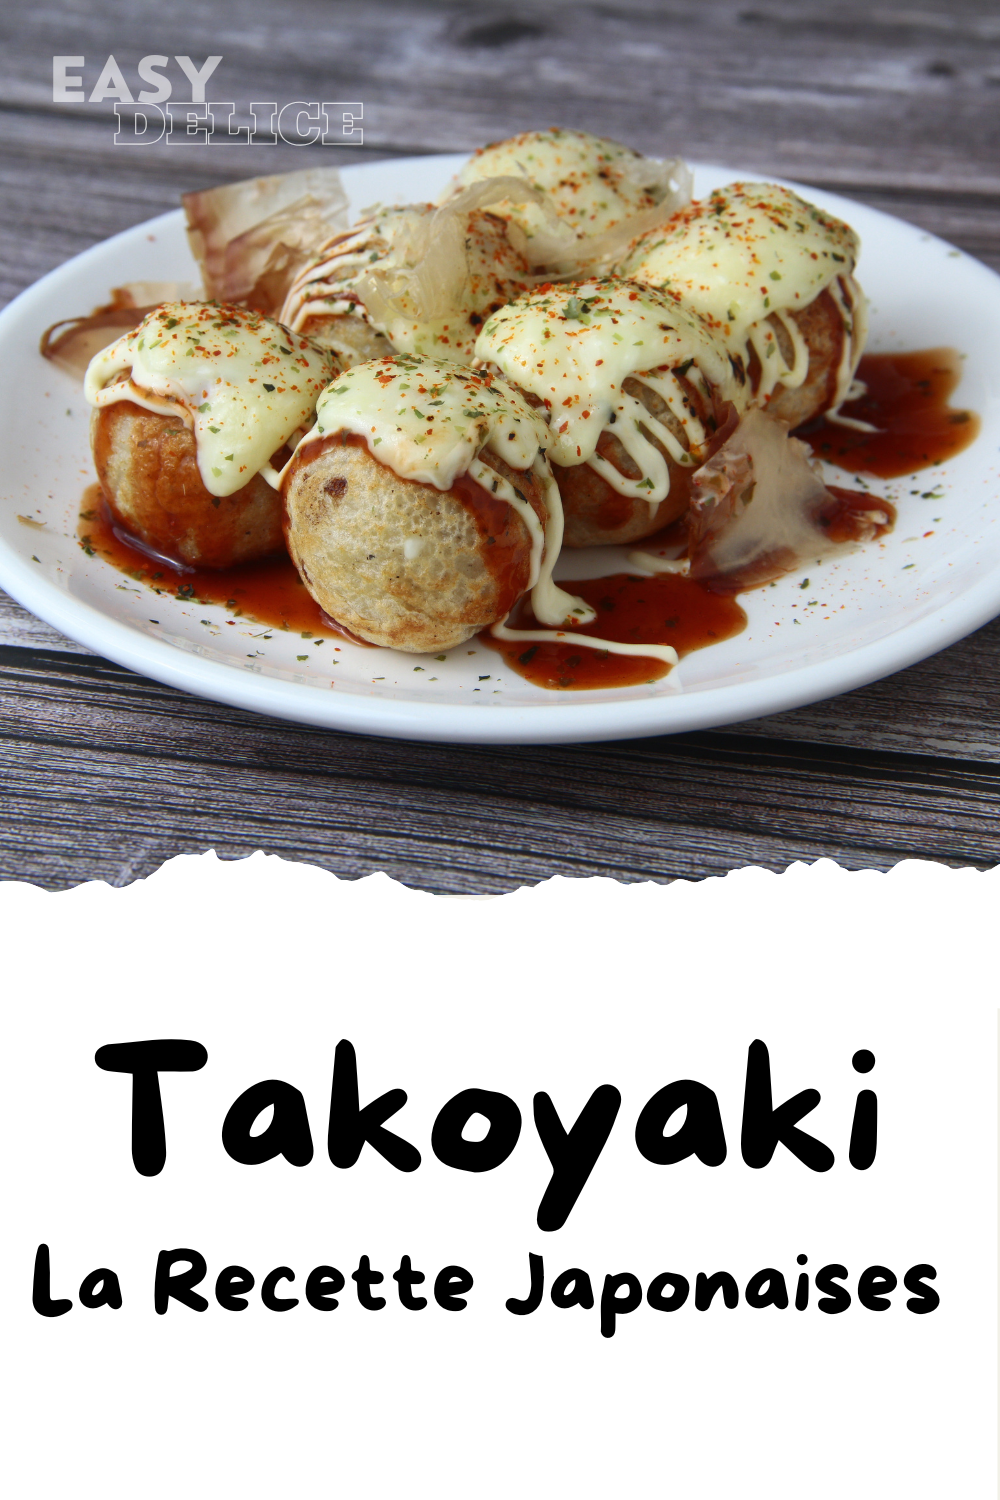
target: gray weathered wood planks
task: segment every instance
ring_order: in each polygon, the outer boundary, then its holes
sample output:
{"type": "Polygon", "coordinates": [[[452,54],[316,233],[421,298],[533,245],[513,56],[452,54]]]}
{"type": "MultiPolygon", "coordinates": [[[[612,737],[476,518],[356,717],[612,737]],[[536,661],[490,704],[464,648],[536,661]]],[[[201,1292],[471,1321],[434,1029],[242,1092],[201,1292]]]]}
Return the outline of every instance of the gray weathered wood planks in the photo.
{"type": "Polygon", "coordinates": [[[752,861],[778,870],[795,859],[831,856],[850,868],[886,868],[902,858],[918,856],[955,864],[992,865],[1000,855],[1000,827],[995,816],[1000,770],[991,763],[824,747],[732,732],[579,747],[452,747],[363,739],[270,721],[180,694],[93,659],[69,654],[0,651],[5,816],[0,827],[0,874],[62,887],[89,876],[119,883],[146,875],[169,855],[215,848],[222,857],[238,857],[258,847],[354,876],[381,869],[408,883],[450,892],[500,891],[555,874],[658,880],[716,874],[752,861]]]}

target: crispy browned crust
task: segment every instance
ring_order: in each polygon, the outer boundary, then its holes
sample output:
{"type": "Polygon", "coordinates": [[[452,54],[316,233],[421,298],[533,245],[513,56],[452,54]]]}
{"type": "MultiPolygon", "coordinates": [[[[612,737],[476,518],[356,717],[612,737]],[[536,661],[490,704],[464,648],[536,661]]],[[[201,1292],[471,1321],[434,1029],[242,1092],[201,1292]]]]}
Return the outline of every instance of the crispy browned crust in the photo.
{"type": "MultiPolygon", "coordinates": [[[[153,551],[190,566],[224,568],[268,555],[282,548],[282,512],[280,495],[258,475],[234,494],[224,497],[212,496],[205,486],[198,470],[194,435],[180,418],[157,414],[126,401],[95,409],[91,425],[91,438],[98,479],[115,519],[129,533],[153,551]]],[[[274,456],[281,461],[285,450],[274,456]]]]}
{"type": "MultiPolygon", "coordinates": [[[[332,619],[366,641],[410,652],[444,651],[506,615],[526,590],[530,579],[531,537],[518,511],[465,476],[448,492],[402,478],[372,457],[362,439],[336,433],[297,452],[284,483],[287,543],[294,562],[314,598],[332,619]]],[[[533,474],[513,471],[486,451],[481,457],[517,484],[541,518],[545,516],[541,488],[533,474]]]]}

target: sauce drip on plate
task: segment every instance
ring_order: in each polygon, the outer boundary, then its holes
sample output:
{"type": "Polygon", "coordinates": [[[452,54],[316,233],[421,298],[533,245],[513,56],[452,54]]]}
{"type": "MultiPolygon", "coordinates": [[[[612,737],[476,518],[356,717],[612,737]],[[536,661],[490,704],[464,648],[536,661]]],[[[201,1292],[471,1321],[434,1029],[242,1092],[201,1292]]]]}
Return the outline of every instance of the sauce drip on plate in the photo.
{"type": "Polygon", "coordinates": [[[816,456],[853,473],[867,472],[883,478],[899,477],[949,460],[971,443],[980,431],[980,419],[972,412],[950,407],[947,403],[961,376],[961,358],[953,348],[937,348],[896,354],[869,354],[862,357],[856,376],[867,386],[866,394],[843,405],[842,415],[872,424],[878,432],[863,432],[821,418],[801,428],[798,435],[808,441],[816,456]]]}
{"type": "Polygon", "coordinates": [[[81,509],[78,533],[83,550],[100,555],[120,571],[158,593],[169,594],[183,601],[223,606],[234,617],[240,617],[279,629],[321,635],[345,634],[327,618],[305,588],[287,554],[282,553],[266,559],[225,570],[183,568],[142,550],[115,526],[98,484],[88,486],[81,509]]]}
{"type": "MultiPolygon", "coordinates": [[[[713,592],[701,582],[673,574],[646,578],[620,573],[599,579],[565,582],[561,585],[585,599],[598,612],[593,624],[573,626],[574,634],[596,636],[628,643],[655,643],[673,646],[680,656],[735,636],[745,628],[748,617],[732,596],[713,592]]],[[[501,654],[510,668],[534,684],[548,689],[587,689],[624,687],[656,681],[672,670],[663,662],[649,657],[627,657],[573,643],[545,642],[502,642],[484,632],[479,640],[501,654]]],[[[516,628],[533,628],[536,623],[523,601],[507,623],[516,628]]]]}
{"type": "MultiPolygon", "coordinates": [[[[866,395],[844,405],[843,414],[876,425],[877,433],[863,432],[821,419],[799,430],[818,456],[846,470],[893,478],[948,460],[975,440],[981,424],[976,414],[947,405],[961,375],[958,352],[942,348],[904,353],[864,355],[857,375],[867,386],[866,395]]],[[[183,569],[146,553],[115,527],[98,485],[91,485],[84,498],[79,527],[80,544],[149,588],[190,602],[219,605],[238,616],[278,629],[355,638],[324,615],[304,586],[287,554],[224,571],[183,569]]],[[[591,625],[574,627],[574,633],[627,642],[671,645],[680,656],[735,636],[744,629],[748,618],[732,594],[787,571],[782,565],[763,577],[700,580],[669,574],[649,578],[622,574],[563,585],[594,607],[598,615],[591,625]]],[[[620,656],[573,642],[502,642],[483,632],[481,642],[500,653],[512,671],[541,687],[559,690],[614,688],[649,683],[666,676],[671,668],[655,658],[620,656]]],[[[873,532],[880,536],[894,521],[894,510],[885,500],[830,486],[835,503],[820,521],[835,541],[859,540],[874,505],[887,514],[873,532]]],[[[525,598],[507,621],[511,627],[529,629],[538,625],[525,598]]],[[[647,549],[682,541],[682,529],[676,525],[641,544],[647,549]]]]}

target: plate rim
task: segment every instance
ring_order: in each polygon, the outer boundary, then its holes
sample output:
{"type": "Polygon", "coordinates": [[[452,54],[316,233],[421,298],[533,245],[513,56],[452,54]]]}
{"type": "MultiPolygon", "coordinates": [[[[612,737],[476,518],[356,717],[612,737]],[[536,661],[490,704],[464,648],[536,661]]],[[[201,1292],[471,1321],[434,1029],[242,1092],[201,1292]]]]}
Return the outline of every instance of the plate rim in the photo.
{"type": "MultiPolygon", "coordinates": [[[[32,570],[14,547],[0,535],[0,586],[23,607],[97,654],[146,677],[200,697],[259,714],[341,732],[442,743],[501,744],[579,743],[655,737],[735,725],[802,707],[877,681],[942,651],[1000,614],[1000,566],[928,614],[821,662],[722,687],[620,700],[581,701],[585,694],[554,694],[533,704],[484,703],[469,705],[398,699],[286,681],[206,658],[151,636],[66,593],[32,570]]],[[[31,284],[0,311],[0,348],[7,328],[67,274],[105,256],[117,243],[183,223],[183,210],[176,207],[87,247],[31,284]]],[[[432,153],[351,165],[341,169],[349,189],[351,175],[382,167],[431,163],[454,169],[468,158],[466,153],[432,153]]],[[[1000,275],[968,253],[960,250],[967,271],[982,278],[987,295],[1000,296],[1000,275]]],[[[768,180],[852,209],[849,198],[768,174],[768,180]]],[[[940,238],[884,211],[861,205],[869,215],[917,233],[949,250],[956,248],[940,238]]],[[[694,170],[742,179],[732,168],[712,163],[692,163],[694,170]]],[[[757,180],[745,171],[742,180],[757,180]]]]}

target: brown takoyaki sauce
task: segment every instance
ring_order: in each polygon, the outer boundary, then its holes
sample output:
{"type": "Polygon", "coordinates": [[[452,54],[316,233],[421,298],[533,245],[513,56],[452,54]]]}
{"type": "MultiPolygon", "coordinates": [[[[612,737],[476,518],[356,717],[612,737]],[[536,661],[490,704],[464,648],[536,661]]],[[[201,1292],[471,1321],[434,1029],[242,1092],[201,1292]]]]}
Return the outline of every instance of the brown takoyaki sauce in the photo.
{"type": "Polygon", "coordinates": [[[78,535],[85,552],[102,556],[127,576],[150,587],[155,593],[167,593],[181,600],[222,606],[234,617],[252,620],[277,629],[326,635],[344,633],[325,616],[302,583],[289,557],[285,553],[225,570],[192,569],[151,557],[115,526],[99,485],[93,484],[86,490],[80,513],[78,535]]]}
{"type": "MultiPolygon", "coordinates": [[[[962,373],[957,351],[942,348],[907,353],[864,355],[857,374],[867,387],[866,395],[843,406],[844,414],[870,423],[879,430],[870,434],[820,419],[798,430],[817,456],[850,472],[869,472],[884,478],[898,477],[949,460],[972,442],[981,428],[976,414],[947,404],[962,373]]],[[[354,637],[330,621],[311,597],[286,554],[223,571],[184,568],[151,557],[116,528],[97,484],[86,491],[80,515],[79,538],[86,551],[101,555],[129,577],[185,601],[219,605],[240,617],[279,629],[354,637]]],[[[644,578],[617,573],[604,579],[564,582],[560,585],[595,606],[597,618],[590,626],[576,626],[573,633],[632,643],[645,642],[672,645],[681,656],[740,634],[748,619],[732,593],[768,579],[695,580],[673,574],[644,578]]],[[[485,632],[479,639],[502,655],[510,668],[539,687],[575,690],[633,686],[663,678],[671,668],[654,658],[621,656],[575,643],[498,641],[485,632]]],[[[820,521],[834,541],[855,541],[869,522],[876,497],[831,486],[834,503],[820,521]]],[[[463,480],[483,543],[496,528],[509,524],[510,509],[470,480],[463,480]]],[[[526,598],[507,621],[512,627],[524,629],[537,626],[526,598]]],[[[641,544],[649,550],[681,538],[676,525],[641,544]]],[[[876,535],[890,529],[896,515],[890,503],[878,498],[876,507],[887,514],[876,535]]]]}
{"type": "MultiPolygon", "coordinates": [[[[653,643],[671,645],[681,656],[740,634],[747,624],[747,615],[731,595],[714,593],[701,582],[676,575],[662,575],[646,578],[617,573],[602,579],[566,582],[560,579],[560,586],[591,603],[598,615],[590,625],[574,627],[574,633],[629,643],[653,643]]],[[[672,670],[663,662],[653,658],[624,656],[574,643],[542,642],[502,642],[484,632],[479,639],[502,654],[510,668],[538,686],[553,689],[587,689],[625,687],[655,681],[672,670]]],[[[527,629],[537,625],[525,600],[507,623],[514,628],[527,629]]]]}
{"type": "Polygon", "coordinates": [[[970,411],[952,408],[947,402],[960,380],[961,358],[953,348],[939,348],[895,354],[869,354],[862,357],[856,376],[868,387],[865,395],[842,406],[843,415],[870,423],[879,430],[869,434],[821,418],[802,427],[797,434],[809,442],[816,456],[854,473],[868,472],[883,478],[899,477],[949,460],[970,445],[980,430],[980,418],[970,411]]]}

